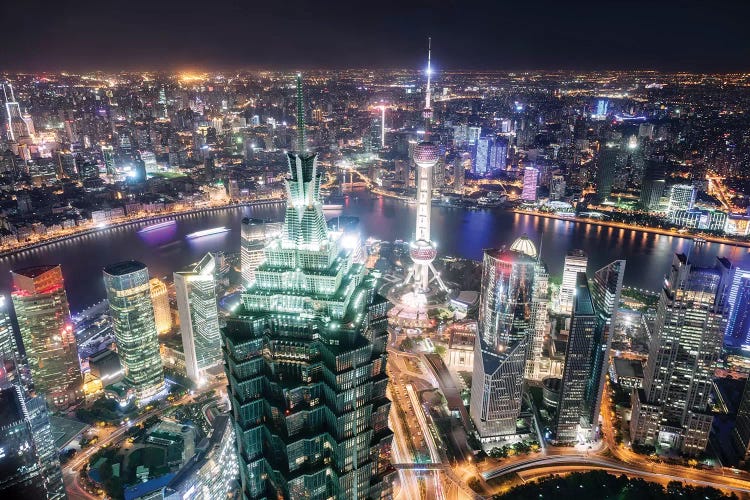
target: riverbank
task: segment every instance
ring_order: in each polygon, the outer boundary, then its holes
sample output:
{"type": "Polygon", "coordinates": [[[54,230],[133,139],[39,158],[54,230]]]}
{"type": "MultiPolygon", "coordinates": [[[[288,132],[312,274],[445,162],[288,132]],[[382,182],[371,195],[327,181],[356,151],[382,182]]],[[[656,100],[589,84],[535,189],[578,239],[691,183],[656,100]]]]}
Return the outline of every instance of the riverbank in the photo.
{"type": "Polygon", "coordinates": [[[248,206],[261,206],[281,204],[286,202],[285,198],[277,200],[266,200],[238,203],[233,203],[215,206],[198,208],[187,210],[164,213],[152,214],[134,219],[115,221],[106,224],[106,226],[83,227],[79,230],[68,234],[48,238],[15,248],[0,251],[0,258],[4,258],[19,254],[36,248],[40,248],[54,243],[66,241],[92,234],[102,233],[110,230],[148,222],[155,222],[171,220],[180,217],[223,210],[248,206]]]}
{"type": "MultiPolygon", "coordinates": [[[[596,226],[607,227],[630,230],[630,231],[655,234],[670,236],[683,239],[693,240],[696,236],[691,234],[683,234],[673,231],[663,229],[644,226],[635,226],[623,223],[612,222],[580,217],[565,217],[545,212],[541,212],[518,209],[510,209],[514,213],[538,217],[592,225],[596,226]]],[[[747,248],[750,248],[750,242],[736,240],[707,235],[701,235],[700,237],[708,242],[747,248]]]]}

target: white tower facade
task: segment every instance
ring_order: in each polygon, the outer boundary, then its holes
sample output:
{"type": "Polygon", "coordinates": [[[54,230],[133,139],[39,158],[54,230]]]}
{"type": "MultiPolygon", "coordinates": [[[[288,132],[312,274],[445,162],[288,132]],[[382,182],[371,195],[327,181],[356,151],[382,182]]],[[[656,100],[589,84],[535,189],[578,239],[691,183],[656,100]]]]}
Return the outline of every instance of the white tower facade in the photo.
{"type": "Polygon", "coordinates": [[[448,290],[436,271],[432,263],[437,254],[436,248],[430,237],[432,189],[433,185],[433,171],[440,158],[440,150],[437,144],[429,141],[429,131],[432,114],[431,105],[431,38],[428,43],[427,83],[426,96],[424,112],[426,140],[419,143],[414,147],[413,160],[417,168],[417,190],[416,194],[417,208],[415,230],[415,239],[410,244],[410,256],[415,265],[406,277],[405,285],[414,279],[414,294],[418,297],[423,296],[429,289],[430,281],[430,270],[442,290],[448,290]]]}

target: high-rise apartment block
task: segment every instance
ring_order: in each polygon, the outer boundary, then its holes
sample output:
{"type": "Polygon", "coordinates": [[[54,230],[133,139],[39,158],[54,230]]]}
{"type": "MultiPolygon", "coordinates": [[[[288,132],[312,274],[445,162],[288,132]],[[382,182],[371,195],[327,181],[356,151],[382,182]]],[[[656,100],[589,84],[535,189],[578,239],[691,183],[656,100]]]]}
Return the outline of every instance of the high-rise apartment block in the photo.
{"type": "Polygon", "coordinates": [[[725,300],[730,264],[724,259],[718,259],[715,268],[701,268],[692,264],[684,254],[676,254],[660,296],[655,324],[646,365],[642,390],[634,391],[632,401],[631,438],[634,443],[656,444],[689,455],[697,455],[706,449],[713,420],[707,406],[712,387],[715,365],[722,348],[722,337],[726,322],[726,305],[725,300]]]}
{"type": "Polygon", "coordinates": [[[525,167],[523,175],[523,181],[521,197],[522,200],[528,202],[535,202],[537,199],[537,192],[539,176],[539,169],[532,167],[525,167]]]}

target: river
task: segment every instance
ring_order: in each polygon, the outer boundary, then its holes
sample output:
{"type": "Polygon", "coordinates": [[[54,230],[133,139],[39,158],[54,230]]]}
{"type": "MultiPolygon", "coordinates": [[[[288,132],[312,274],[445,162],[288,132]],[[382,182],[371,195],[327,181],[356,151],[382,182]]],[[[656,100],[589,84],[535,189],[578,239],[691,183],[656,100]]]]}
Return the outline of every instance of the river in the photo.
{"type": "MultiPolygon", "coordinates": [[[[674,252],[690,252],[692,260],[711,265],[717,255],[727,257],[733,262],[750,266],[750,254],[747,248],[711,243],[698,246],[688,239],[523,215],[497,209],[471,211],[463,208],[432,207],[432,238],[437,244],[440,253],[481,260],[482,249],[508,244],[525,233],[541,247],[542,258],[552,275],[561,275],[565,253],[570,249],[579,248],[589,254],[589,273],[616,259],[627,259],[625,285],[657,290],[669,266],[674,252]]],[[[283,204],[273,206],[243,207],[177,217],[177,225],[146,233],[137,233],[143,224],[105,230],[45,246],[0,259],[0,289],[8,294],[10,287],[10,270],[45,264],[62,264],[71,309],[76,312],[105,297],[101,271],[104,266],[122,260],[133,259],[142,261],[148,266],[152,276],[163,277],[196,261],[208,251],[238,252],[240,243],[240,221],[245,215],[278,221],[283,218],[283,204]],[[191,232],[223,225],[232,229],[226,233],[189,240],[184,237],[191,232]]],[[[373,196],[367,193],[359,193],[346,199],[343,210],[325,213],[329,218],[338,215],[352,215],[360,218],[363,235],[386,240],[409,239],[413,231],[416,207],[394,199],[373,196]]]]}

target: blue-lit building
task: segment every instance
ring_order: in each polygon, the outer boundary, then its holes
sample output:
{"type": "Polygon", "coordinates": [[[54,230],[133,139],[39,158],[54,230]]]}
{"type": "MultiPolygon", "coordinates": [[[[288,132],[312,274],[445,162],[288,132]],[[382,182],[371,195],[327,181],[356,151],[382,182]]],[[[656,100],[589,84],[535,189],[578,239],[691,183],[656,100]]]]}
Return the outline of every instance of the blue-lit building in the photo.
{"type": "Polygon", "coordinates": [[[733,271],[732,281],[729,289],[728,298],[728,304],[730,311],[724,341],[728,347],[740,348],[746,350],[750,350],[750,271],[735,267],[733,271]]]}

